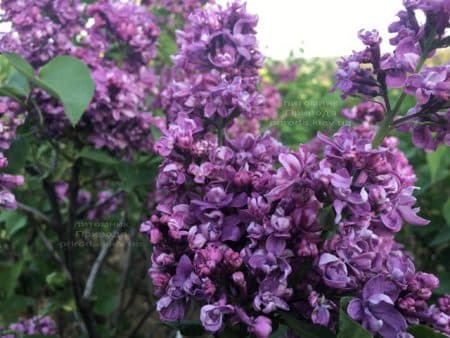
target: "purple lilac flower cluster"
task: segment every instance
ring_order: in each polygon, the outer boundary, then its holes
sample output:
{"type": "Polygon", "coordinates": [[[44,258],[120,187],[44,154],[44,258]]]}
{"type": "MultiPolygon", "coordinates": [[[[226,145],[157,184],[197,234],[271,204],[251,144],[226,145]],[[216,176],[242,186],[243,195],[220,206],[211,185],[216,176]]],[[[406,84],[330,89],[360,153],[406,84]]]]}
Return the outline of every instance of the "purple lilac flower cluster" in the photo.
{"type": "Polygon", "coordinates": [[[389,25],[389,32],[396,34],[390,41],[394,48],[394,52],[382,54],[380,48],[381,38],[377,31],[359,31],[359,37],[366,47],[363,51],[355,52],[350,56],[339,61],[334,89],[339,88],[342,92],[342,97],[353,96],[361,96],[365,98],[383,97],[388,115],[395,115],[400,113],[401,103],[392,107],[389,103],[388,88],[403,88],[404,94],[416,96],[417,105],[413,108],[402,118],[397,119],[394,125],[404,131],[412,131],[414,144],[418,147],[432,152],[440,144],[450,144],[450,126],[448,109],[450,100],[450,64],[421,69],[426,59],[432,57],[437,49],[447,47],[449,38],[448,31],[450,24],[450,2],[446,0],[439,1],[417,0],[404,0],[404,9],[397,14],[399,20],[389,25]],[[419,23],[418,12],[425,16],[425,23],[419,23]]]}
{"type": "MultiPolygon", "coordinates": [[[[435,306],[429,306],[428,302],[432,293],[439,285],[438,279],[433,275],[417,271],[411,258],[394,239],[394,234],[399,231],[404,223],[424,225],[429,222],[417,215],[419,208],[415,207],[416,199],[411,195],[414,189],[415,175],[404,154],[397,149],[397,140],[392,137],[386,138],[383,144],[377,149],[371,149],[373,132],[367,131],[368,126],[364,124],[353,129],[344,126],[332,139],[319,134],[319,139],[325,144],[324,157],[320,163],[320,169],[315,175],[322,183],[319,187],[319,195],[333,206],[338,232],[330,239],[325,241],[316,264],[323,283],[329,288],[345,292],[361,290],[361,298],[352,299],[347,309],[350,316],[372,332],[388,338],[403,334],[409,324],[424,322],[448,334],[449,317],[435,306]]],[[[331,314],[325,313],[316,323],[330,322],[331,314]]]]}
{"type": "Polygon", "coordinates": [[[234,4],[220,11],[217,6],[210,6],[193,12],[190,17],[190,24],[182,31],[177,32],[177,40],[180,50],[178,54],[173,57],[175,68],[179,73],[180,80],[174,80],[162,94],[162,105],[170,121],[175,120],[180,111],[189,116],[199,119],[206,117],[210,121],[228,119],[243,115],[249,118],[264,115],[264,97],[256,90],[259,81],[258,70],[262,65],[263,57],[257,49],[257,43],[255,35],[256,17],[247,13],[244,5],[234,4]]]}
{"type": "Polygon", "coordinates": [[[24,178],[20,175],[12,175],[7,173],[3,173],[2,170],[8,166],[8,158],[1,152],[10,148],[12,142],[15,138],[16,134],[16,129],[24,120],[16,114],[19,109],[18,104],[1,98],[0,103],[0,179],[0,208],[15,209],[17,205],[15,197],[11,190],[19,186],[24,184],[24,178]]]}
{"type": "Polygon", "coordinates": [[[2,7],[3,12],[1,20],[12,24],[12,31],[0,34],[0,50],[9,52],[13,51],[21,55],[37,68],[43,65],[55,56],[60,55],[71,54],[74,48],[71,38],[80,32],[83,24],[79,21],[81,10],[81,2],[77,0],[2,0],[2,7]]]}
{"type": "MultiPolygon", "coordinates": [[[[126,3],[110,0],[103,0],[87,5],[78,0],[68,1],[6,1],[2,3],[6,20],[12,23],[12,31],[0,37],[0,50],[17,52],[23,56],[37,69],[56,55],[72,55],[78,57],[90,67],[96,88],[94,99],[78,125],[78,129],[87,134],[87,138],[95,147],[128,154],[134,150],[151,151],[153,143],[150,127],[157,122],[148,109],[147,100],[156,90],[156,76],[147,64],[156,54],[156,43],[159,33],[152,16],[146,8],[131,2],[126,3]]],[[[69,126],[68,120],[63,113],[61,105],[44,93],[35,93],[37,103],[43,110],[46,129],[52,135],[62,135],[69,126]]]]}
{"type": "Polygon", "coordinates": [[[16,333],[28,335],[36,335],[51,336],[56,334],[57,332],[56,326],[52,318],[48,316],[40,317],[36,316],[29,319],[25,319],[15,323],[9,325],[6,331],[13,331],[14,333],[3,334],[2,331],[6,330],[5,329],[0,328],[0,338],[12,338],[16,337],[16,333]]]}
{"type": "MultiPolygon", "coordinates": [[[[279,307],[286,308],[286,301],[290,291],[287,287],[287,273],[272,250],[278,250],[276,240],[267,244],[271,248],[266,250],[266,236],[261,222],[255,222],[248,226],[252,219],[262,219],[269,210],[269,202],[264,195],[274,186],[272,163],[285,148],[268,134],[257,136],[247,133],[241,133],[230,138],[226,131],[235,117],[246,116],[264,108],[265,101],[256,90],[258,80],[257,71],[261,64],[261,56],[256,47],[255,31],[256,17],[249,15],[242,4],[234,3],[226,7],[212,6],[195,12],[190,16],[192,23],[185,32],[178,32],[180,51],[175,58],[175,68],[184,71],[182,81],[172,83],[166,90],[164,98],[171,123],[163,131],[163,136],[155,145],[155,151],[165,158],[157,180],[158,212],[141,225],[141,231],[147,234],[153,246],[152,266],[149,272],[159,299],[157,306],[163,320],[174,321],[184,318],[189,303],[195,300],[203,304],[200,317],[206,329],[212,333],[222,329],[225,315],[247,325],[249,331],[266,338],[271,331],[271,320],[265,315],[279,307]],[[250,314],[246,305],[255,294],[260,294],[255,300],[256,311],[250,314]],[[246,285],[251,273],[259,279],[256,285],[246,285]],[[250,270],[245,267],[249,264],[254,267],[250,270]],[[233,299],[242,297],[242,303],[233,299]],[[264,262],[267,252],[269,261],[264,262]]],[[[267,233],[275,233],[278,222],[275,216],[267,233]]],[[[278,232],[284,232],[281,217],[278,232]]]]}
{"type": "MultiPolygon", "coordinates": [[[[319,133],[313,149],[305,145],[294,151],[287,150],[269,134],[253,135],[230,126],[234,118],[251,117],[257,122],[265,114],[253,114],[260,111],[261,104],[240,105],[239,92],[228,89],[231,84],[245,85],[249,97],[256,94],[257,72],[261,58],[254,42],[256,19],[248,14],[242,5],[235,3],[225,8],[214,6],[193,12],[185,32],[178,32],[180,51],[174,58],[176,71],[180,72],[180,80],[171,82],[162,99],[170,120],[154,150],[165,159],[157,177],[156,211],[140,228],[153,245],[152,264],[149,273],[158,299],[157,308],[163,321],[178,321],[188,317],[191,302],[200,304],[200,319],[207,332],[218,333],[227,325],[243,325],[258,338],[270,336],[277,311],[294,311],[299,318],[336,330],[340,298],[355,294],[347,309],[350,316],[371,331],[385,338],[409,337],[406,328],[413,323],[426,323],[443,332],[448,332],[448,296],[439,299],[437,305],[428,305],[432,291],[438,287],[437,277],[416,270],[411,257],[393,238],[405,223],[423,225],[429,222],[419,216],[414,193],[415,173],[393,137],[385,138],[381,146],[371,147],[377,129],[373,124],[385,118],[383,106],[369,101],[343,113],[364,124],[353,127],[343,127],[331,138],[319,133]]],[[[376,54],[379,41],[375,33],[361,33],[362,37],[371,48],[367,52],[376,54]]]]}

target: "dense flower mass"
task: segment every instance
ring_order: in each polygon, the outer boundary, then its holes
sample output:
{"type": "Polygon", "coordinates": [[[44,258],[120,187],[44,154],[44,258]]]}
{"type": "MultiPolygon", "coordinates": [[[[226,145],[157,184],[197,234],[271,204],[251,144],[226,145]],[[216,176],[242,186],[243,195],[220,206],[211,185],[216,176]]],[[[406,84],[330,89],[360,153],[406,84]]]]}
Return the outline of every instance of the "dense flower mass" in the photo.
{"type": "Polygon", "coordinates": [[[8,165],[8,159],[2,151],[9,149],[13,140],[15,139],[16,133],[16,128],[24,121],[21,117],[17,115],[18,105],[14,102],[13,102],[2,99],[0,101],[0,208],[15,209],[16,207],[16,200],[14,195],[10,190],[24,184],[24,180],[23,176],[17,175],[13,175],[2,172],[8,165]]]}
{"type": "MultiPolygon", "coordinates": [[[[400,149],[396,138],[386,136],[380,146],[371,146],[377,130],[374,124],[384,120],[387,107],[382,103],[368,101],[343,112],[345,117],[363,124],[352,127],[344,127],[331,137],[320,134],[314,141],[315,147],[301,145],[297,151],[288,151],[268,133],[258,136],[256,125],[269,114],[260,112],[263,105],[275,107],[279,104],[272,92],[272,103],[265,103],[256,91],[257,71],[262,59],[256,48],[255,33],[256,18],[246,13],[244,6],[234,3],[227,7],[211,6],[193,13],[185,31],[178,33],[179,52],[174,58],[178,78],[167,86],[161,100],[170,121],[154,148],[164,159],[157,180],[157,211],[140,227],[153,246],[152,263],[149,274],[159,298],[157,308],[163,321],[178,321],[187,317],[189,305],[194,302],[201,305],[199,317],[205,329],[212,333],[221,332],[227,325],[239,323],[258,338],[270,336],[278,311],[293,311],[298,318],[336,330],[341,297],[352,296],[347,313],[371,332],[386,338],[409,337],[406,328],[413,323],[425,323],[442,332],[448,332],[448,297],[442,297],[435,306],[427,303],[438,285],[437,277],[417,270],[410,255],[393,238],[405,223],[423,225],[429,222],[419,216],[414,193],[415,173],[400,149]],[[243,117],[249,118],[252,124],[239,124],[243,117]]],[[[340,85],[350,94],[363,91],[369,97],[382,92],[376,74],[382,63],[379,47],[380,38],[377,32],[359,32],[368,49],[346,62],[353,74],[342,74],[340,85]],[[362,61],[372,63],[374,69],[358,68],[362,61]]]]}
{"type": "Polygon", "coordinates": [[[7,329],[0,328],[0,338],[13,338],[18,336],[16,335],[35,335],[52,336],[56,334],[57,332],[55,324],[52,318],[48,316],[42,317],[35,316],[29,319],[25,319],[20,321],[16,323],[10,324],[7,329]],[[1,331],[9,331],[6,335],[1,331]]]}
{"type": "Polygon", "coordinates": [[[177,32],[177,39],[180,50],[173,58],[175,65],[174,71],[180,72],[181,80],[174,80],[162,94],[162,105],[168,117],[172,121],[177,117],[180,111],[193,118],[200,118],[204,116],[212,121],[216,119],[220,120],[224,118],[229,119],[242,115],[249,118],[260,116],[264,114],[264,98],[257,90],[258,80],[258,70],[262,65],[263,57],[257,49],[257,44],[255,35],[256,17],[247,13],[244,5],[232,4],[226,8],[218,10],[216,6],[210,6],[203,10],[194,11],[190,17],[190,23],[185,30],[177,32]]]}
{"type": "MultiPolygon", "coordinates": [[[[132,2],[122,2],[110,0],[104,0],[87,5],[77,0],[67,1],[3,1],[2,8],[5,12],[5,20],[12,23],[12,32],[4,33],[0,38],[0,51],[13,51],[22,55],[37,69],[56,55],[72,55],[78,57],[90,67],[96,88],[94,99],[78,126],[78,130],[87,133],[87,139],[98,148],[104,148],[129,155],[134,150],[151,151],[153,143],[150,127],[157,122],[148,110],[147,100],[155,91],[156,80],[153,72],[148,66],[149,61],[155,56],[156,50],[155,46],[159,33],[152,16],[147,9],[132,2]]],[[[36,100],[43,111],[47,132],[53,135],[62,135],[69,126],[69,122],[63,113],[61,105],[44,93],[36,92],[36,100]]]]}
{"type": "MultiPolygon", "coordinates": [[[[416,146],[432,152],[440,143],[450,144],[450,64],[422,67],[426,59],[448,44],[450,5],[449,0],[404,0],[404,8],[390,28],[394,53],[381,53],[381,35],[375,30],[361,30],[358,35],[365,48],[339,61],[335,89],[340,88],[343,98],[354,95],[365,100],[341,114],[355,125],[346,125],[330,136],[320,133],[310,142],[292,150],[281,144],[272,131],[260,132],[260,121],[276,118],[282,95],[272,84],[259,80],[263,59],[256,40],[257,17],[248,13],[245,5],[237,2],[222,7],[211,2],[186,0],[128,1],[101,0],[87,3],[80,0],[3,0],[4,20],[12,24],[11,32],[0,34],[0,51],[18,51],[38,70],[55,55],[67,54],[77,57],[89,66],[96,86],[94,98],[73,133],[59,103],[41,90],[34,89],[31,96],[42,109],[46,136],[72,138],[129,158],[138,152],[155,153],[162,158],[151,203],[152,214],[139,228],[152,245],[150,276],[157,299],[157,309],[163,321],[178,322],[196,315],[208,333],[219,334],[231,326],[258,338],[268,338],[280,324],[287,324],[286,312],[296,320],[338,333],[342,310],[372,334],[386,338],[412,338],[407,328],[421,323],[450,336],[450,295],[443,295],[431,304],[432,294],[439,286],[438,277],[417,269],[412,256],[395,238],[405,225],[425,226],[429,221],[421,217],[416,197],[416,174],[399,146],[399,140],[386,132],[394,129],[411,130],[416,146]],[[168,21],[182,16],[190,21],[176,35],[179,52],[172,57],[173,68],[161,70],[159,80],[150,65],[155,57],[159,31],[157,21],[146,6],[174,13],[168,21]],[[416,105],[401,117],[402,102],[407,94],[415,97],[416,105]],[[390,88],[400,88],[401,96],[395,104],[390,103],[390,88]],[[162,108],[165,118],[153,116],[149,111],[150,107],[162,108]],[[151,126],[160,130],[162,136],[154,141],[151,126]],[[420,11],[426,16],[423,24],[415,17],[420,11]],[[157,83],[165,85],[160,92],[157,83]]],[[[77,182],[78,168],[73,164],[70,185],[63,174],[56,178],[50,208],[79,215],[67,204],[73,203],[90,220],[102,219],[118,211],[133,195],[124,187],[116,189],[94,176],[87,185],[77,182]],[[84,189],[92,184],[92,193],[84,189]]],[[[10,190],[23,183],[23,177],[3,172],[9,161],[2,152],[9,148],[22,121],[15,101],[0,100],[0,207],[14,209],[18,204],[10,190]]],[[[57,329],[50,317],[33,317],[0,329],[0,337],[10,338],[12,333],[54,335],[57,329]]],[[[271,71],[278,73],[277,81],[288,82],[297,79],[297,66],[274,65],[271,71]]],[[[298,337],[291,327],[286,336],[298,337]]]]}

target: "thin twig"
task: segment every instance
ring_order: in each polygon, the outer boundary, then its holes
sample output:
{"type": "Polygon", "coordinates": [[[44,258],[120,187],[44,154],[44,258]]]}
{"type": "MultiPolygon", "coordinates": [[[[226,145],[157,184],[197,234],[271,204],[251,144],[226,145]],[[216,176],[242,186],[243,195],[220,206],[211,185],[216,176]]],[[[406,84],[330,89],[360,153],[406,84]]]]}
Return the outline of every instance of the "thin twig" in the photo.
{"type": "Polygon", "coordinates": [[[155,309],[155,307],[150,307],[142,317],[135,327],[131,332],[129,336],[129,338],[132,338],[136,336],[146,321],[153,312],[155,309]]]}
{"type": "Polygon", "coordinates": [[[102,248],[95,261],[90,271],[84,290],[82,298],[86,300],[90,299],[94,284],[100,269],[100,268],[108,254],[115,240],[122,229],[122,226],[113,231],[111,235],[108,239],[106,243],[103,244],[102,248]]]}
{"type": "Polygon", "coordinates": [[[88,205],[83,208],[79,209],[77,213],[77,217],[79,217],[88,210],[95,208],[99,208],[105,205],[111,201],[116,197],[120,195],[123,191],[124,190],[119,190],[113,194],[105,200],[100,203],[97,205],[90,206],[88,205]]]}
{"type": "Polygon", "coordinates": [[[62,235],[63,227],[63,221],[57,196],[54,185],[47,177],[42,182],[43,188],[46,193],[49,200],[52,212],[53,218],[51,223],[53,226],[55,231],[60,235],[62,235]]]}
{"type": "Polygon", "coordinates": [[[51,253],[53,257],[61,266],[64,272],[69,279],[71,279],[71,276],[69,271],[66,266],[64,261],[53,246],[49,239],[48,239],[38,225],[36,228],[40,239],[49,252],[51,253]]]}
{"type": "Polygon", "coordinates": [[[44,214],[38,210],[32,207],[27,205],[20,202],[16,202],[18,209],[19,209],[26,212],[37,219],[38,220],[42,221],[50,226],[52,223],[51,219],[44,214]]]}
{"type": "Polygon", "coordinates": [[[79,177],[82,163],[81,159],[76,159],[72,167],[71,176],[69,183],[69,216],[68,222],[64,236],[67,242],[67,246],[64,246],[64,251],[66,262],[72,278],[72,290],[77,308],[79,311],[83,322],[90,338],[97,338],[98,334],[96,328],[95,321],[90,304],[83,299],[81,293],[81,283],[74,262],[72,243],[74,239],[74,228],[77,217],[77,212],[78,204],[77,199],[79,188],[79,177]]]}
{"type": "Polygon", "coordinates": [[[136,234],[136,228],[131,226],[129,240],[123,270],[120,282],[119,291],[119,298],[117,306],[112,318],[111,322],[113,327],[116,327],[122,311],[125,291],[127,281],[130,269],[133,247],[136,234]]]}

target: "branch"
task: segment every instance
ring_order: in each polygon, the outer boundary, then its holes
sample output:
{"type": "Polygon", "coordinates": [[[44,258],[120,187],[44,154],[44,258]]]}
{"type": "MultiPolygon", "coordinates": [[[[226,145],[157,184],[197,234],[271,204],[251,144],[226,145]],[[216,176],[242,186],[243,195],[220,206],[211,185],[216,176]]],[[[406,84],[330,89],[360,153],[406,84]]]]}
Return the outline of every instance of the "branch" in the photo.
{"type": "MultiPolygon", "coordinates": [[[[406,97],[404,90],[401,95],[398,99],[393,109],[387,106],[387,111],[386,116],[377,133],[374,139],[373,144],[374,147],[377,147],[381,144],[391,128],[392,128],[394,119],[396,115],[401,107],[406,97]]],[[[424,64],[427,58],[430,51],[430,39],[432,39],[435,33],[431,33],[428,37],[425,38],[424,46],[422,48],[422,53],[419,60],[414,73],[418,73],[424,64]]],[[[386,92],[383,97],[388,97],[386,92]]],[[[385,91],[387,88],[384,83],[385,91]]]]}
{"type": "Polygon", "coordinates": [[[69,185],[69,217],[66,231],[65,231],[64,235],[67,245],[63,247],[67,266],[71,275],[72,286],[72,290],[75,301],[83,322],[90,338],[97,338],[98,334],[96,329],[94,316],[91,311],[90,304],[86,303],[81,294],[81,284],[79,280],[79,275],[76,270],[73,255],[72,244],[74,237],[74,227],[77,216],[77,208],[78,206],[77,199],[79,188],[79,176],[81,168],[81,159],[76,159],[72,167],[69,185]]]}
{"type": "Polygon", "coordinates": [[[49,200],[52,212],[53,218],[50,224],[52,224],[57,234],[61,237],[63,229],[63,220],[61,215],[60,208],[57,196],[55,190],[54,185],[48,178],[44,178],[42,182],[43,188],[46,193],[49,200]]]}
{"type": "Polygon", "coordinates": [[[154,307],[150,307],[142,317],[135,327],[131,332],[129,336],[129,338],[131,338],[136,337],[139,332],[139,331],[148,318],[153,312],[155,309],[154,307]]]}
{"type": "Polygon", "coordinates": [[[124,293],[130,269],[130,265],[132,256],[133,245],[136,235],[136,228],[131,226],[129,240],[123,270],[120,282],[119,291],[119,299],[117,307],[112,317],[112,326],[115,327],[120,317],[123,305],[124,293]]]}
{"type": "Polygon", "coordinates": [[[90,271],[82,297],[86,300],[90,299],[94,284],[100,268],[104,261],[115,240],[122,229],[122,226],[114,230],[114,231],[109,238],[106,243],[103,244],[102,248],[95,261],[90,271]]]}
{"type": "Polygon", "coordinates": [[[52,226],[52,222],[50,218],[49,218],[44,214],[38,210],[30,206],[29,206],[17,201],[16,203],[18,208],[19,209],[29,214],[38,220],[42,221],[47,224],[52,226]]]}
{"type": "Polygon", "coordinates": [[[69,279],[70,281],[71,277],[71,276],[69,271],[64,261],[55,249],[52,244],[42,231],[38,225],[36,228],[40,239],[49,252],[51,253],[53,257],[61,266],[65,274],[69,279]]]}

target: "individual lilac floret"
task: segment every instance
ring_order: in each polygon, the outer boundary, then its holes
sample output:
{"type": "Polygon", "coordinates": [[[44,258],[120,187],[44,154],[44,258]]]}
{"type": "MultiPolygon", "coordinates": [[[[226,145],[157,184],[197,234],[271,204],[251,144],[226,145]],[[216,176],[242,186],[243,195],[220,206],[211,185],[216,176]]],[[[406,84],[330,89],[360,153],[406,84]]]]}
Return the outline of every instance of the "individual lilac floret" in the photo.
{"type": "Polygon", "coordinates": [[[375,124],[382,121],[384,118],[385,112],[384,108],[382,104],[371,101],[367,101],[359,104],[350,108],[344,108],[342,111],[342,115],[347,119],[359,122],[366,122],[371,124],[375,124]]]}
{"type": "Polygon", "coordinates": [[[382,275],[374,277],[365,284],[362,290],[361,298],[351,300],[347,307],[347,311],[351,318],[362,323],[365,328],[372,332],[380,335],[384,338],[397,338],[400,333],[404,332],[407,326],[407,322],[400,312],[395,307],[395,303],[401,290],[392,282],[382,275]]]}
{"type": "Polygon", "coordinates": [[[443,66],[426,68],[418,74],[411,75],[408,79],[405,88],[405,92],[416,96],[417,102],[422,105],[428,102],[432,98],[436,100],[446,101],[450,100],[450,65],[445,65],[443,66]]]}
{"type": "Polygon", "coordinates": [[[204,305],[200,311],[200,319],[203,325],[208,332],[214,332],[212,333],[218,332],[222,328],[223,324],[223,315],[233,313],[234,311],[233,307],[229,305],[204,305]]]}

